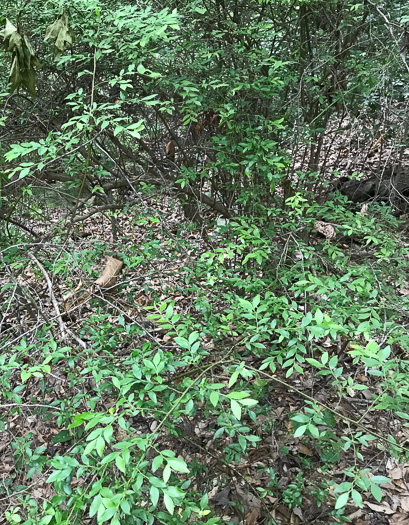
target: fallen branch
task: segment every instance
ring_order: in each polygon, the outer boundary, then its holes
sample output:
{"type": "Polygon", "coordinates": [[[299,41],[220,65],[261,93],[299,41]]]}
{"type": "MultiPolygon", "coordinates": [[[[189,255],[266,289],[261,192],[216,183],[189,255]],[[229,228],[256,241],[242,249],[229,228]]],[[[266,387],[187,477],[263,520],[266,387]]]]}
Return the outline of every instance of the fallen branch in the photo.
{"type": "Polygon", "coordinates": [[[0,220],[4,220],[5,222],[10,223],[22,229],[36,238],[39,238],[39,235],[33,231],[33,230],[16,220],[9,217],[5,217],[1,215],[0,216],[0,220]]]}
{"type": "Polygon", "coordinates": [[[51,280],[47,272],[42,265],[38,260],[33,254],[28,254],[28,257],[35,263],[42,273],[46,281],[49,293],[54,309],[56,313],[56,318],[60,328],[61,335],[63,340],[67,339],[67,335],[70,335],[81,346],[86,350],[86,343],[75,334],[64,324],[57,300],[54,293],[53,288],[51,280]]]}

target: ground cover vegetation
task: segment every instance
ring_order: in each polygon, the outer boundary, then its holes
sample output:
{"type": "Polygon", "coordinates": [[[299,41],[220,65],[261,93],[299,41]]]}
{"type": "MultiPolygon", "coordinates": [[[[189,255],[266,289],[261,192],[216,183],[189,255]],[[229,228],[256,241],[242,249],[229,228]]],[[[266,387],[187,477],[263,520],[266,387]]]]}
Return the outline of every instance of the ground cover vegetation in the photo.
{"type": "Polygon", "coordinates": [[[408,3],[398,1],[176,0],[70,0],[2,0],[0,36],[0,419],[1,523],[34,525],[194,523],[295,524],[405,524],[409,518],[408,463],[409,378],[407,197],[409,192],[407,25],[409,21],[408,3]]]}

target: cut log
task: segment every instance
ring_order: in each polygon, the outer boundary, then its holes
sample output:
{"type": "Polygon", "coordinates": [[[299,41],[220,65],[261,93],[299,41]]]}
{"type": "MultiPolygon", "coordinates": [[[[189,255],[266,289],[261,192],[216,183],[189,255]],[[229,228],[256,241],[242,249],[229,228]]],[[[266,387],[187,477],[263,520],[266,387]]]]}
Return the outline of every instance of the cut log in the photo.
{"type": "Polygon", "coordinates": [[[409,203],[409,170],[402,170],[399,172],[394,172],[391,168],[364,180],[359,181],[355,180],[347,180],[344,176],[339,182],[336,188],[351,201],[355,203],[359,203],[366,202],[370,200],[387,202],[399,210],[406,210],[409,203]]]}

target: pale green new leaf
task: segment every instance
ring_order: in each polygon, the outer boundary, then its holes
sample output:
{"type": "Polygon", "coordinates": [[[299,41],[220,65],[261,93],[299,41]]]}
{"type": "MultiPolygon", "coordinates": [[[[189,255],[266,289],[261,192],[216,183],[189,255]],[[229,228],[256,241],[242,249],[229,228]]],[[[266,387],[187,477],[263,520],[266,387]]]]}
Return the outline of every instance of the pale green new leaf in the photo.
{"type": "Polygon", "coordinates": [[[241,408],[238,402],[234,400],[231,400],[231,409],[235,417],[239,420],[241,419],[241,408]]]}
{"type": "Polygon", "coordinates": [[[183,473],[189,473],[189,470],[184,460],[180,458],[169,458],[168,461],[168,465],[174,470],[183,473]]]}
{"type": "Polygon", "coordinates": [[[164,503],[168,511],[172,516],[174,512],[174,503],[173,501],[168,494],[164,494],[164,503]]]}
{"type": "Polygon", "coordinates": [[[337,499],[335,507],[336,510],[341,508],[345,506],[349,498],[349,492],[344,492],[346,493],[341,494],[337,499]]]}

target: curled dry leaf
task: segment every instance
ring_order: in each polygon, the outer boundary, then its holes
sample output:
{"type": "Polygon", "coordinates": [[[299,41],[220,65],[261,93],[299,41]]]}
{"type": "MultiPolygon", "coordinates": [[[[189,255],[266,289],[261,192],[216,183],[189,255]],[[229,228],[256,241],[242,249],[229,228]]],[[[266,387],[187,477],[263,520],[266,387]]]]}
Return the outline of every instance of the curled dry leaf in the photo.
{"type": "Polygon", "coordinates": [[[336,235],[335,228],[330,224],[326,223],[322,221],[316,221],[315,224],[315,230],[319,233],[320,233],[327,239],[333,239],[336,235]]]}
{"type": "Polygon", "coordinates": [[[362,215],[364,215],[368,213],[368,204],[366,203],[364,203],[361,208],[360,213],[362,215]]]}
{"type": "Polygon", "coordinates": [[[95,281],[95,285],[96,285],[102,288],[111,288],[116,285],[117,277],[121,271],[123,266],[123,262],[116,258],[108,255],[106,265],[100,277],[95,281]]]}

